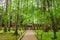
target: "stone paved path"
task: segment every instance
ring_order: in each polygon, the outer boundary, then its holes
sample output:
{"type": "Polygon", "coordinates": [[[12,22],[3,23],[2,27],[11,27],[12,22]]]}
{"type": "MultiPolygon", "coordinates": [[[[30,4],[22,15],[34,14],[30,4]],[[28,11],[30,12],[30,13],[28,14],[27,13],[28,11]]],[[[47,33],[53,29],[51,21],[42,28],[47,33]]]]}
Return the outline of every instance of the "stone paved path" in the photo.
{"type": "Polygon", "coordinates": [[[21,40],[37,40],[37,39],[33,30],[27,30],[24,36],[21,40]]]}

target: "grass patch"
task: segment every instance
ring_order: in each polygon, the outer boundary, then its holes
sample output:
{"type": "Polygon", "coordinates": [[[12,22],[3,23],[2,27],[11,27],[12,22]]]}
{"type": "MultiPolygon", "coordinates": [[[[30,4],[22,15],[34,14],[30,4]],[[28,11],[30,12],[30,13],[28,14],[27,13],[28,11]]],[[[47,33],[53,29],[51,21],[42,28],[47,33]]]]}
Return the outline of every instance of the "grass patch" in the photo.
{"type": "Polygon", "coordinates": [[[4,30],[0,30],[0,40],[15,40],[19,38],[22,34],[24,31],[25,30],[18,30],[19,35],[16,37],[16,35],[14,35],[14,32],[16,31],[12,30],[9,32],[10,31],[6,32],[2,31],[4,30]]]}
{"type": "Polygon", "coordinates": [[[0,40],[16,40],[16,37],[18,40],[19,36],[17,36],[17,37],[11,34],[0,34],[0,40]]]}

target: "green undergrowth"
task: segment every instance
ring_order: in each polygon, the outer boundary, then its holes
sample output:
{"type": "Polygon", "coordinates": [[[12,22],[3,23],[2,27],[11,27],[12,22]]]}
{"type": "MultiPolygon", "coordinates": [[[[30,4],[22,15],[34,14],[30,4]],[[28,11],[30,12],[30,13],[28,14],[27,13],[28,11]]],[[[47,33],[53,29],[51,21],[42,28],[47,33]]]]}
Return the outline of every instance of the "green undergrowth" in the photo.
{"type": "MultiPolygon", "coordinates": [[[[52,39],[54,36],[54,34],[52,30],[48,31],[50,32],[45,32],[41,30],[35,30],[36,36],[37,36],[39,40],[52,40],[52,39]]],[[[60,40],[60,30],[59,30],[56,35],[57,35],[57,39],[55,40],[60,40]]]]}

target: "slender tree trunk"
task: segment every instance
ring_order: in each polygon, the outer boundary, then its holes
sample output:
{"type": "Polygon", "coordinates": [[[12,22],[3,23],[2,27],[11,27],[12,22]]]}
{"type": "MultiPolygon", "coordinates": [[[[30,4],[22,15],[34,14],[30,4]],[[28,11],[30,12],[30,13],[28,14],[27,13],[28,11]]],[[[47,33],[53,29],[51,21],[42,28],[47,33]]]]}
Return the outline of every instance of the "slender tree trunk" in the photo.
{"type": "Polygon", "coordinates": [[[0,16],[0,27],[2,27],[2,13],[0,16]]]}
{"type": "Polygon", "coordinates": [[[46,9],[46,2],[45,4],[46,0],[43,0],[43,11],[45,15],[46,9]]]}
{"type": "Polygon", "coordinates": [[[10,8],[9,15],[8,26],[8,31],[12,30],[11,29],[11,7],[12,1],[10,0],[9,6],[10,8]]]}
{"type": "Polygon", "coordinates": [[[16,15],[15,24],[16,30],[15,28],[15,33],[13,34],[18,35],[18,26],[17,17],[17,13],[16,15]]]}
{"type": "Polygon", "coordinates": [[[54,39],[58,38],[57,37],[56,32],[56,25],[54,20],[53,15],[54,14],[50,13],[51,16],[52,26],[54,33],[54,39]]]}

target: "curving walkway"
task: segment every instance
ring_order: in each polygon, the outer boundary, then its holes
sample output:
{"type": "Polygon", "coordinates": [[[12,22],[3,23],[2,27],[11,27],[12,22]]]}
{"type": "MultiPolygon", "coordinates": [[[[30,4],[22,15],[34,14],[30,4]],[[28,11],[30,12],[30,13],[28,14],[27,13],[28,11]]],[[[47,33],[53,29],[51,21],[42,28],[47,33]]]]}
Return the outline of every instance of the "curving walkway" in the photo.
{"type": "Polygon", "coordinates": [[[24,36],[21,40],[38,40],[35,35],[34,31],[32,30],[27,30],[24,36]]]}

